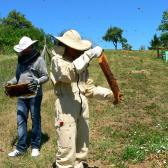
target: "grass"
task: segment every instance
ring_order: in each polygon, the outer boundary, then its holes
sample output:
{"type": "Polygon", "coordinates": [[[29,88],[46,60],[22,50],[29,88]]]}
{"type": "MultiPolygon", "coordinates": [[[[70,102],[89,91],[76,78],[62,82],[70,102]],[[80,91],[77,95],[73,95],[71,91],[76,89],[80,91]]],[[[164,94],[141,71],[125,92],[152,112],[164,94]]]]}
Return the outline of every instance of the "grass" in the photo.
{"type": "MultiPolygon", "coordinates": [[[[168,63],[156,58],[156,53],[153,51],[115,51],[107,50],[106,52],[111,68],[117,78],[121,90],[124,95],[124,101],[115,107],[110,100],[102,101],[92,98],[89,99],[90,113],[90,151],[88,160],[91,166],[96,166],[100,168],[109,168],[113,167],[118,168],[141,168],[146,167],[157,168],[168,167],[168,111],[168,92],[167,88],[168,82],[168,77],[167,73],[168,67],[168,63]],[[134,71],[140,72],[142,69],[149,73],[131,73],[134,71]]],[[[55,96],[54,96],[51,83],[49,81],[44,87],[44,95],[42,105],[42,121],[43,139],[40,157],[33,159],[30,155],[30,150],[23,156],[13,159],[7,157],[7,153],[14,148],[17,141],[16,122],[16,99],[10,99],[4,95],[2,86],[4,82],[11,78],[14,74],[16,63],[16,58],[5,59],[4,55],[2,59],[0,56],[0,82],[1,86],[0,93],[0,147],[5,152],[0,152],[0,167],[9,168],[21,167],[32,168],[44,168],[51,167],[52,163],[54,162],[56,149],[56,132],[54,126],[54,108],[55,96]]],[[[98,64],[97,60],[93,60],[90,65],[90,77],[94,79],[95,84],[108,87],[106,80],[98,64]]],[[[28,128],[30,134],[31,128],[31,120],[29,118],[28,128]]]]}

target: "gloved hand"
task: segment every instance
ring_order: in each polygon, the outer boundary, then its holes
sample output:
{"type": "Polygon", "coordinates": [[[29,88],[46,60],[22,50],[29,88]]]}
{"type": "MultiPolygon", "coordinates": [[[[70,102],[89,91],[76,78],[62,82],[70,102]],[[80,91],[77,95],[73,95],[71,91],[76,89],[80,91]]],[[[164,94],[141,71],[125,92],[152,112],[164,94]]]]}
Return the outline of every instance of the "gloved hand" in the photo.
{"type": "Polygon", "coordinates": [[[92,49],[87,50],[86,53],[90,59],[95,58],[93,57],[98,57],[102,54],[103,50],[100,46],[97,46],[92,49]]]}
{"type": "Polygon", "coordinates": [[[11,81],[7,81],[5,85],[12,85],[12,82],[11,81]]]}
{"type": "Polygon", "coordinates": [[[4,85],[3,83],[4,91],[5,95],[8,96],[9,96],[7,91],[5,87],[8,86],[12,85],[13,83],[11,81],[7,81],[4,85]]]}
{"type": "Polygon", "coordinates": [[[28,89],[31,91],[36,91],[38,85],[38,81],[36,80],[32,80],[28,85],[28,89]]]}
{"type": "Polygon", "coordinates": [[[7,81],[4,85],[3,83],[4,91],[4,92],[6,96],[9,96],[5,87],[13,84],[9,81],[7,81]]]}

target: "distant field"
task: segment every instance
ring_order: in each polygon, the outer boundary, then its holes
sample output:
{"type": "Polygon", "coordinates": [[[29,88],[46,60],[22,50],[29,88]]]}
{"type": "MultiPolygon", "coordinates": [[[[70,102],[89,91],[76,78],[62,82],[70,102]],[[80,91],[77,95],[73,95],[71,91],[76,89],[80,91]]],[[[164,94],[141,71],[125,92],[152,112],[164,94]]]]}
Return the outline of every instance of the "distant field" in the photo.
{"type": "MultiPolygon", "coordinates": [[[[111,101],[101,101],[93,98],[89,99],[90,111],[90,144],[89,163],[91,167],[96,166],[100,168],[164,168],[168,167],[168,82],[168,63],[167,63],[160,59],[156,58],[156,53],[153,51],[116,51],[106,50],[110,65],[113,72],[117,78],[121,90],[124,96],[124,101],[120,104],[116,106],[113,106],[111,101]]],[[[17,158],[8,158],[7,156],[8,152],[14,148],[17,141],[16,114],[16,99],[11,99],[5,96],[3,92],[3,84],[14,75],[16,63],[16,58],[12,58],[8,59],[4,56],[0,57],[0,82],[1,86],[0,93],[0,147],[3,151],[0,151],[0,167],[5,168],[50,168],[55,159],[56,147],[56,132],[54,126],[54,108],[55,96],[54,96],[51,83],[49,81],[44,87],[44,96],[42,104],[42,122],[43,138],[41,150],[41,155],[35,159],[30,156],[30,147],[26,154],[17,158]]],[[[108,87],[107,83],[104,76],[99,67],[97,60],[93,60],[90,65],[90,77],[94,79],[95,84],[108,87]]],[[[31,121],[29,118],[29,134],[31,130],[31,121]]]]}

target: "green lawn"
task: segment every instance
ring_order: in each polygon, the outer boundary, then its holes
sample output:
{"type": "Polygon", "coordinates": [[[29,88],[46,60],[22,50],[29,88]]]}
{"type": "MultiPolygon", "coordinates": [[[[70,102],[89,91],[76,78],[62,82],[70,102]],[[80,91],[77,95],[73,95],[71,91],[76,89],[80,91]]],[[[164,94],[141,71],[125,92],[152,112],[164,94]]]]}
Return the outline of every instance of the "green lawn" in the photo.
{"type": "MultiPolygon", "coordinates": [[[[102,101],[91,98],[89,99],[90,113],[90,144],[89,163],[91,167],[96,166],[100,168],[128,168],[161,168],[168,167],[168,88],[168,63],[156,58],[156,53],[153,51],[113,51],[107,50],[106,53],[112,70],[118,80],[121,91],[124,95],[124,99],[122,103],[116,106],[112,105],[112,101],[102,101]]],[[[35,159],[30,156],[30,148],[25,155],[17,158],[8,158],[7,153],[13,149],[17,141],[16,120],[16,99],[10,99],[3,94],[3,84],[14,75],[16,63],[16,58],[7,59],[4,56],[0,57],[0,85],[1,83],[0,96],[0,148],[4,151],[0,151],[0,167],[5,168],[50,168],[53,162],[54,162],[56,150],[56,132],[54,126],[54,108],[55,96],[54,96],[51,83],[49,81],[44,87],[44,96],[42,104],[42,122],[43,138],[41,150],[41,155],[35,159]]],[[[90,65],[90,77],[94,79],[95,84],[107,87],[109,87],[100,68],[97,60],[93,60],[90,65]]],[[[31,121],[29,118],[29,134],[31,130],[31,121]]]]}

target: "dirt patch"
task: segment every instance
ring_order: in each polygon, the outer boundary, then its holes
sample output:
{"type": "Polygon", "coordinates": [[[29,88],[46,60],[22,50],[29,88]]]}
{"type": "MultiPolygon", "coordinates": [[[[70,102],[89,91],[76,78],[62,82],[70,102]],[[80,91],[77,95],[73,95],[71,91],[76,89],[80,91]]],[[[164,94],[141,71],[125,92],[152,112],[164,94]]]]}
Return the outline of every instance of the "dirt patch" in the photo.
{"type": "Polygon", "coordinates": [[[134,164],[128,164],[128,167],[131,168],[165,168],[167,165],[168,160],[168,156],[167,154],[163,152],[164,153],[156,154],[150,154],[142,163],[134,164]]]}
{"type": "Polygon", "coordinates": [[[128,165],[129,168],[163,168],[164,167],[162,162],[161,164],[161,162],[157,160],[152,160],[154,161],[145,161],[142,163],[136,164],[128,165]]]}
{"type": "Polygon", "coordinates": [[[151,168],[149,167],[157,168],[161,168],[161,165],[158,163],[151,161],[153,162],[147,161],[145,162],[133,165],[128,165],[129,168],[151,168]],[[155,167],[154,165],[155,163],[155,167]]]}
{"type": "Polygon", "coordinates": [[[113,165],[108,165],[107,163],[100,160],[92,161],[94,160],[89,160],[88,164],[89,162],[89,168],[111,168],[112,166],[113,165]]]}
{"type": "Polygon", "coordinates": [[[150,72],[146,70],[132,70],[128,73],[131,74],[139,74],[148,75],[146,76],[150,75],[150,72]]]}

